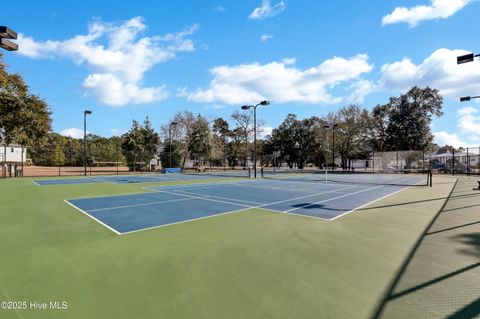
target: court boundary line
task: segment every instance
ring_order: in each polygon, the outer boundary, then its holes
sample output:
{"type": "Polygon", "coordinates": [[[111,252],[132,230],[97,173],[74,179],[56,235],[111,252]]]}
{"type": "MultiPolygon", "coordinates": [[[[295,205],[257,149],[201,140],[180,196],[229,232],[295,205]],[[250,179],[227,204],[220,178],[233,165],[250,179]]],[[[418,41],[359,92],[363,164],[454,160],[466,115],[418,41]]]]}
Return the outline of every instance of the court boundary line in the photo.
{"type": "Polygon", "coordinates": [[[327,202],[329,201],[338,199],[354,195],[371,190],[378,188],[380,188],[383,186],[378,186],[376,187],[368,188],[364,190],[362,190],[348,194],[346,194],[328,199],[308,204],[309,205],[306,205],[288,210],[285,212],[289,212],[304,208],[315,205],[321,203],[327,202]]]}
{"type": "MultiPolygon", "coordinates": [[[[68,204],[112,231],[118,235],[122,235],[149,230],[162,227],[190,222],[198,220],[210,218],[253,209],[258,209],[271,212],[276,214],[280,213],[325,221],[332,221],[338,218],[370,204],[409,188],[407,186],[402,189],[360,206],[352,210],[332,218],[325,218],[303,214],[293,212],[293,211],[313,205],[346,197],[368,191],[376,188],[387,187],[384,185],[378,186],[352,193],[350,193],[320,201],[291,210],[283,211],[266,208],[267,206],[299,199],[316,196],[324,194],[333,193],[343,190],[358,187],[358,185],[352,185],[344,184],[346,187],[336,190],[326,191],[308,195],[257,206],[253,206],[238,204],[230,202],[217,200],[203,197],[164,191],[153,191],[147,187],[142,187],[151,191],[151,192],[132,194],[107,195],[99,197],[127,196],[140,195],[144,194],[161,193],[172,194],[187,197],[185,200],[189,200],[196,199],[208,201],[218,202],[235,206],[243,206],[244,208],[206,216],[184,220],[177,222],[170,223],[124,232],[120,232],[102,222],[93,216],[74,205],[67,200],[63,200],[68,204]]],[[[86,200],[91,198],[82,198],[86,200]]],[[[207,185],[211,187],[215,185],[207,185]]]]}
{"type": "Polygon", "coordinates": [[[158,228],[165,227],[173,225],[181,224],[194,221],[211,218],[224,215],[240,212],[245,211],[251,209],[255,209],[255,207],[247,207],[240,209],[212,215],[201,217],[185,220],[177,222],[149,227],[131,231],[120,233],[118,234],[121,235],[125,235],[133,233],[135,233],[158,228]]]}
{"type": "Polygon", "coordinates": [[[239,202],[249,203],[257,205],[263,205],[264,203],[257,202],[245,200],[237,199],[230,198],[221,196],[211,195],[196,194],[191,192],[187,192],[185,191],[182,193],[172,193],[174,194],[185,195],[198,197],[199,196],[211,197],[221,199],[228,200],[232,201],[239,202]]]}
{"type": "Polygon", "coordinates": [[[409,188],[410,187],[405,187],[392,193],[386,195],[362,205],[351,210],[335,217],[331,219],[332,221],[337,219],[346,215],[354,212],[376,202],[386,198],[390,196],[392,196],[405,190],[409,188]]]}
{"type": "Polygon", "coordinates": [[[85,181],[85,180],[90,181],[92,182],[70,183],[58,183],[46,184],[42,185],[37,183],[37,181],[33,180],[31,181],[34,182],[36,185],[41,186],[58,186],[73,185],[92,184],[101,182],[103,181],[99,181],[92,179],[94,178],[86,177],[88,178],[81,177],[83,178],[71,179],[61,179],[55,180],[57,179],[50,179],[38,180],[38,182],[47,181],[65,181],[80,180],[85,181]]]}
{"type": "Polygon", "coordinates": [[[31,180],[32,182],[33,183],[37,186],[42,186],[38,184],[35,180],[31,180]]]}
{"type": "MultiPolygon", "coordinates": [[[[214,217],[234,213],[251,209],[259,209],[271,212],[276,214],[280,213],[299,216],[308,218],[312,219],[316,219],[324,221],[328,221],[331,219],[327,219],[319,217],[300,214],[266,208],[263,207],[276,203],[294,200],[301,199],[297,197],[291,199],[258,206],[250,206],[215,200],[212,201],[220,202],[233,205],[241,206],[245,206],[245,208],[225,212],[217,214],[185,220],[178,222],[176,222],[160,225],[144,228],[132,231],[119,233],[121,235],[153,229],[173,225],[214,217]]],[[[210,199],[197,196],[183,195],[189,197],[188,199],[197,199],[209,201],[210,199]]],[[[333,193],[336,191],[328,191],[319,193],[307,195],[309,197],[317,195],[321,195],[327,193],[333,193]]],[[[347,189],[357,187],[355,186],[349,186],[341,189],[347,189]]],[[[172,194],[177,194],[176,192],[172,194]]],[[[303,198],[307,196],[302,196],[303,198]]]]}
{"type": "Polygon", "coordinates": [[[118,235],[121,235],[122,233],[118,231],[106,224],[86,212],[68,201],[69,200],[64,200],[67,204],[81,212],[83,214],[87,216],[108,229],[112,231],[118,235]]]}
{"type": "Polygon", "coordinates": [[[174,194],[186,197],[190,197],[193,199],[200,199],[204,200],[217,202],[227,204],[238,206],[242,206],[248,208],[256,208],[256,206],[252,206],[248,205],[240,204],[224,201],[213,199],[198,196],[194,196],[185,194],[176,193],[172,192],[162,191],[162,193],[170,194],[174,194]]]}
{"type": "MultiPolygon", "coordinates": [[[[73,207],[92,219],[114,232],[118,235],[123,235],[131,233],[137,232],[163,227],[209,218],[224,215],[252,209],[259,209],[272,212],[277,214],[279,213],[283,213],[327,221],[330,219],[326,219],[318,217],[299,214],[285,212],[283,211],[266,208],[263,207],[279,202],[275,202],[258,206],[251,206],[216,200],[211,199],[202,197],[168,192],[163,192],[161,193],[172,194],[187,197],[189,197],[184,200],[200,199],[201,200],[219,202],[236,206],[243,206],[244,208],[206,216],[160,225],[144,228],[126,232],[120,232],[109,226],[93,216],[88,213],[90,211],[85,211],[81,209],[72,203],[67,200],[63,201],[73,207]]],[[[309,197],[317,195],[321,195],[327,193],[332,193],[336,191],[325,191],[327,192],[315,193],[317,194],[306,195],[309,197]]],[[[123,196],[140,195],[138,194],[128,194],[124,195],[111,195],[114,196],[123,196]]],[[[297,197],[288,200],[280,201],[282,202],[301,199],[297,197]]],[[[354,188],[356,186],[350,186],[342,189],[354,188]]],[[[129,206],[127,207],[140,206],[140,204],[129,206]]],[[[156,192],[144,193],[139,194],[150,194],[156,192]]],[[[109,196],[101,196],[104,197],[111,197],[109,196]]],[[[302,196],[303,199],[306,196],[302,196]]],[[[83,199],[89,199],[88,197],[83,199]]],[[[147,204],[153,204],[152,202],[147,204]]],[[[122,208],[118,207],[114,209],[122,208]]]]}
{"type": "MultiPolygon", "coordinates": [[[[265,206],[266,206],[278,204],[294,200],[296,200],[311,197],[326,194],[333,193],[337,192],[341,190],[345,190],[350,188],[354,188],[356,186],[349,186],[351,187],[347,187],[336,190],[327,191],[323,191],[318,193],[295,197],[290,199],[278,201],[260,206],[258,207],[261,208],[265,206]]],[[[286,211],[280,211],[276,210],[279,212],[288,212],[286,211]]]]}
{"type": "Polygon", "coordinates": [[[195,198],[186,198],[178,199],[179,198],[176,199],[168,200],[153,202],[137,204],[127,205],[112,207],[89,210],[85,211],[89,213],[91,212],[104,211],[118,209],[133,207],[147,206],[152,205],[166,203],[172,202],[183,201],[194,199],[195,198]]]}
{"type": "MultiPolygon", "coordinates": [[[[170,185],[166,186],[145,186],[140,188],[148,191],[138,193],[124,193],[108,195],[103,195],[91,197],[80,197],[68,199],[69,200],[78,200],[87,199],[102,198],[106,197],[127,196],[131,196],[148,194],[152,194],[164,191],[162,190],[155,189],[155,187],[167,187],[176,186],[174,185],[170,185]]],[[[175,185],[178,186],[183,186],[194,185],[192,184],[187,184],[183,185],[175,185]]],[[[206,185],[209,183],[198,183],[202,185],[206,185]]],[[[207,185],[209,186],[213,186],[213,183],[216,183],[212,181],[212,185],[207,185]]],[[[123,185],[121,184],[113,184],[116,185],[123,185]]]]}
{"type": "MultiPolygon", "coordinates": [[[[87,197],[73,198],[67,200],[77,200],[90,199],[101,198],[110,197],[125,196],[129,196],[140,195],[157,193],[159,191],[156,191],[150,190],[150,192],[134,193],[125,193],[109,195],[103,195],[91,197],[87,197]]],[[[147,189],[146,187],[145,189],[147,189]]]]}
{"type": "MultiPolygon", "coordinates": [[[[169,190],[186,189],[205,189],[223,185],[232,185],[244,187],[249,187],[261,189],[290,189],[295,187],[297,185],[287,185],[276,187],[269,187],[269,185],[257,184],[253,181],[231,181],[233,182],[218,183],[214,182],[210,183],[202,183],[197,186],[194,184],[174,185],[161,186],[152,186],[142,187],[145,189],[151,190],[155,192],[161,190],[159,189],[168,188],[169,190]]],[[[340,187],[345,186],[349,186],[348,188],[359,186],[354,184],[353,187],[351,183],[328,183],[328,185],[333,186],[338,186],[340,187]]],[[[305,187],[309,186],[309,183],[303,182],[295,182],[295,184],[300,184],[305,186],[305,187]]],[[[347,189],[345,188],[339,188],[338,190],[347,189]]],[[[289,180],[288,183],[292,183],[289,180]]]]}
{"type": "Polygon", "coordinates": [[[189,189],[210,188],[208,187],[234,184],[235,185],[246,184],[249,182],[243,181],[231,181],[227,182],[220,182],[198,183],[187,184],[171,185],[167,185],[149,186],[141,187],[144,189],[151,190],[155,192],[159,191],[160,188],[167,188],[173,190],[180,188],[189,189]]]}

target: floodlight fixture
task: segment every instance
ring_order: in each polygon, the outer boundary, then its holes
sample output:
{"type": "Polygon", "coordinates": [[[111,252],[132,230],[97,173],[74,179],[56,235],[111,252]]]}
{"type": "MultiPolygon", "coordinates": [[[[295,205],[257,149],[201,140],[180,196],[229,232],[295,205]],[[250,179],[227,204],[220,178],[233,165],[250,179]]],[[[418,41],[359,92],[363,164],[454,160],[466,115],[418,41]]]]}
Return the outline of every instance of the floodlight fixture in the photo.
{"type": "Polygon", "coordinates": [[[0,26],[0,47],[6,50],[10,51],[14,51],[18,50],[18,46],[17,44],[13,42],[8,40],[9,39],[17,39],[17,33],[11,29],[5,26],[0,26]]]}
{"type": "Polygon", "coordinates": [[[480,57],[480,54],[479,54],[470,53],[465,55],[459,56],[457,58],[457,64],[462,64],[466,63],[473,62],[476,57],[480,57]]]}
{"type": "Polygon", "coordinates": [[[17,39],[17,33],[9,28],[5,26],[0,26],[0,37],[2,38],[13,39],[17,39]]]}
{"type": "Polygon", "coordinates": [[[6,39],[7,38],[0,38],[0,47],[8,51],[17,51],[18,49],[18,45],[15,43],[6,39]]]}
{"type": "Polygon", "coordinates": [[[460,102],[464,102],[471,101],[471,99],[475,99],[480,98],[480,96],[465,96],[467,97],[462,97],[460,98],[460,102]]]}

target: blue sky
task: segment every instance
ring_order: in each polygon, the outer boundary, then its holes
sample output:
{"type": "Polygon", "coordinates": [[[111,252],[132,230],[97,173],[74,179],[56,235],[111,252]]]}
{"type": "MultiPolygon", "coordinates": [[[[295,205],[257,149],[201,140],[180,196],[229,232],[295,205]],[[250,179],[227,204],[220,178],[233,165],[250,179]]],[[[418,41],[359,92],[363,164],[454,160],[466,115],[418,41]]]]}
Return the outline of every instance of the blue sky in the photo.
{"type": "Polygon", "coordinates": [[[336,1],[301,0],[193,1],[139,1],[134,3],[122,1],[21,1],[9,2],[8,11],[3,11],[1,22],[19,33],[19,52],[5,52],[4,58],[11,71],[20,73],[27,81],[32,91],[46,100],[53,110],[54,131],[77,136],[82,128],[83,110],[87,108],[94,112],[88,122],[91,133],[108,136],[122,133],[130,127],[132,119],[142,120],[148,115],[156,128],[165,123],[178,111],[189,110],[212,119],[219,116],[227,118],[243,104],[269,99],[272,105],[260,110],[258,117],[266,122],[267,129],[278,125],[288,113],[295,113],[300,117],[321,116],[350,103],[358,103],[369,109],[377,104],[386,103],[389,96],[398,95],[414,85],[436,87],[445,96],[444,117],[434,120],[432,129],[439,144],[480,145],[480,104],[475,102],[459,104],[458,97],[468,95],[480,95],[480,61],[457,67],[455,56],[480,49],[478,38],[480,3],[474,0],[336,1]]]}

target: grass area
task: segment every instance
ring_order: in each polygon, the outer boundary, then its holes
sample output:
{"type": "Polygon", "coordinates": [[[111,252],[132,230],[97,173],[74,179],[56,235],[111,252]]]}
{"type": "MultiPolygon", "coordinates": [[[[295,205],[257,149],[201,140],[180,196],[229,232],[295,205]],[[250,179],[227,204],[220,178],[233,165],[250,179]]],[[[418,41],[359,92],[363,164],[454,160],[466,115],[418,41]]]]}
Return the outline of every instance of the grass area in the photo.
{"type": "Polygon", "coordinates": [[[375,310],[402,263],[422,233],[443,204],[453,185],[453,179],[446,179],[432,188],[408,189],[339,219],[330,222],[254,209],[122,236],[118,236],[63,202],[63,199],[144,192],[143,187],[150,184],[98,184],[68,185],[37,187],[28,179],[0,180],[1,207],[0,214],[0,246],[2,257],[0,265],[0,300],[23,301],[68,301],[68,310],[0,310],[0,318],[250,318],[368,318],[375,310]]]}

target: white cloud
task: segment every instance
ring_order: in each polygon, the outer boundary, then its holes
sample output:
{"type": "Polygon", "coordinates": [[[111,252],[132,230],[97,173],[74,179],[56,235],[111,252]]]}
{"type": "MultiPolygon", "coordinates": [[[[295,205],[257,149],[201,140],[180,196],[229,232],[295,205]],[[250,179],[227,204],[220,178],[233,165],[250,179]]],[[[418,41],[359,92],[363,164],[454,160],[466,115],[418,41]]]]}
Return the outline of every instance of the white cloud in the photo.
{"type": "Polygon", "coordinates": [[[480,110],[471,106],[469,106],[460,109],[457,113],[458,115],[458,120],[457,127],[461,132],[466,134],[472,137],[478,142],[480,142],[480,110]]]}
{"type": "Polygon", "coordinates": [[[434,132],[434,142],[441,146],[446,145],[450,145],[456,147],[478,147],[480,144],[480,109],[470,106],[468,106],[457,110],[457,133],[449,133],[445,131],[434,132]]]}
{"type": "Polygon", "coordinates": [[[125,129],[122,129],[114,128],[110,130],[112,136],[120,136],[127,132],[129,130],[125,129]]]}
{"type": "Polygon", "coordinates": [[[263,34],[262,36],[261,34],[260,40],[263,42],[265,42],[271,39],[272,38],[274,37],[271,35],[263,34]]]}
{"type": "Polygon", "coordinates": [[[399,23],[408,23],[410,27],[414,27],[423,21],[443,18],[444,19],[451,16],[471,2],[473,0],[431,0],[430,5],[420,5],[409,8],[403,7],[396,7],[393,12],[387,15],[382,18],[382,25],[385,25],[399,23]]]}
{"type": "Polygon", "coordinates": [[[169,95],[164,86],[156,87],[139,88],[135,83],[124,82],[115,77],[113,74],[91,74],[83,81],[83,87],[87,89],[87,91],[91,93],[102,103],[112,106],[122,106],[127,103],[134,104],[142,104],[166,99],[169,95]]]}
{"type": "Polygon", "coordinates": [[[78,35],[63,41],[48,40],[43,42],[37,41],[20,33],[18,41],[20,49],[18,53],[31,58],[54,58],[58,57],[72,60],[76,64],[85,66],[93,72],[84,80],[84,88],[103,103],[114,106],[122,106],[127,104],[150,103],[165,98],[164,86],[140,88],[140,84],[146,72],[151,69],[157,64],[165,62],[175,57],[178,52],[191,52],[195,50],[192,40],[187,38],[196,31],[199,25],[194,25],[178,33],[171,33],[161,36],[141,36],[147,28],[141,16],[119,23],[105,23],[99,20],[95,20],[89,24],[88,35],[78,35]],[[117,91],[112,91],[112,97],[104,88],[125,88],[129,91],[122,95],[117,91]]]}
{"type": "Polygon", "coordinates": [[[262,5],[259,7],[255,8],[253,12],[250,14],[249,18],[252,19],[263,19],[272,17],[276,15],[284,10],[286,6],[284,2],[285,1],[281,1],[273,5],[272,5],[270,0],[262,0],[262,5]]]}
{"type": "Polygon", "coordinates": [[[353,92],[348,96],[348,101],[352,103],[363,103],[365,97],[371,93],[376,89],[376,85],[371,81],[367,80],[359,80],[359,81],[352,83],[348,88],[353,92]]]}
{"type": "Polygon", "coordinates": [[[266,136],[271,135],[273,130],[273,127],[266,126],[257,129],[257,138],[262,139],[266,138],[266,136]]]}
{"type": "Polygon", "coordinates": [[[220,5],[219,6],[215,6],[214,9],[215,11],[220,12],[224,12],[226,11],[225,7],[224,7],[220,5]]]}
{"type": "Polygon", "coordinates": [[[254,63],[231,66],[219,66],[209,70],[213,77],[208,88],[204,89],[198,89],[192,92],[184,89],[180,92],[180,96],[185,96],[188,100],[197,102],[210,103],[214,102],[227,104],[254,103],[264,99],[268,99],[275,103],[301,102],[308,103],[341,103],[342,98],[332,96],[330,90],[341,83],[351,83],[361,80],[361,76],[371,71],[373,67],[368,61],[368,55],[360,54],[351,58],[336,57],[326,60],[318,66],[303,70],[298,69],[283,62],[272,62],[265,64],[254,63]]]}
{"type": "Polygon", "coordinates": [[[430,86],[440,90],[440,93],[446,97],[456,99],[462,96],[468,96],[475,92],[480,92],[480,62],[477,60],[467,64],[457,65],[456,61],[456,57],[467,53],[467,51],[461,50],[438,49],[434,52],[421,63],[417,65],[408,58],[405,58],[399,61],[383,65],[381,69],[383,74],[381,79],[380,84],[384,89],[402,92],[415,85],[420,86],[430,86]]]}
{"type": "Polygon", "coordinates": [[[210,110],[220,110],[226,108],[226,106],[222,104],[208,104],[204,106],[205,109],[210,110]]]}
{"type": "Polygon", "coordinates": [[[449,133],[445,131],[441,131],[437,132],[433,132],[434,138],[433,142],[440,146],[450,145],[451,146],[456,147],[454,148],[464,147],[468,144],[460,138],[457,133],[449,133]]]}
{"type": "MultiPolygon", "coordinates": [[[[83,138],[84,134],[84,132],[82,129],[76,128],[67,128],[69,129],[65,129],[60,132],[60,135],[75,138],[83,138]]],[[[87,135],[91,133],[87,131],[87,135]]]]}
{"type": "Polygon", "coordinates": [[[291,65],[295,64],[296,60],[295,58],[283,58],[282,61],[283,64],[287,65],[291,65]]]}

